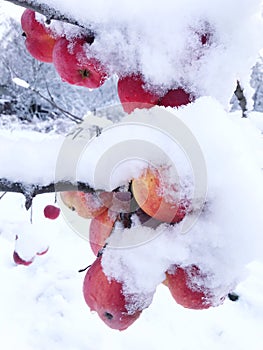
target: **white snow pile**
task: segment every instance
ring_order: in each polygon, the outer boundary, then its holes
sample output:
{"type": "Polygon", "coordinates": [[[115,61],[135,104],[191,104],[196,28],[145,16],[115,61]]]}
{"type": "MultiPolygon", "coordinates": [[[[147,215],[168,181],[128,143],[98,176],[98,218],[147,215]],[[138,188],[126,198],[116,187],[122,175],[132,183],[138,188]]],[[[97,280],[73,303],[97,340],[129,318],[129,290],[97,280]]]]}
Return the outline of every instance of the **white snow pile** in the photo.
{"type": "MultiPolygon", "coordinates": [[[[159,90],[165,90],[172,87],[183,86],[196,96],[209,95],[213,96],[225,104],[229,101],[236,83],[236,79],[240,79],[243,85],[248,85],[249,79],[249,71],[256,59],[263,42],[262,35],[261,0],[241,1],[237,0],[227,1],[216,0],[211,3],[209,0],[165,0],[161,3],[149,1],[137,1],[124,2],[120,0],[114,0],[107,2],[102,0],[89,3],[78,0],[73,2],[61,0],[44,0],[43,2],[56,8],[67,15],[72,16],[82,24],[94,30],[96,38],[91,47],[94,53],[108,67],[111,72],[120,75],[141,72],[147,82],[159,90]]],[[[69,36],[76,35],[77,31],[73,26],[57,22],[52,24],[59,33],[65,33],[69,36]]]]}
{"type": "MultiPolygon", "coordinates": [[[[184,266],[194,264],[198,266],[210,277],[209,286],[216,295],[231,290],[243,279],[246,266],[251,260],[262,258],[263,197],[262,172],[257,159],[257,154],[255,145],[262,141],[260,132],[248,122],[239,124],[230,119],[219,103],[209,97],[200,99],[194,103],[176,111],[170,109],[171,127],[173,123],[173,118],[179,117],[191,131],[200,145],[205,159],[207,171],[207,195],[202,213],[186,233],[182,232],[185,218],[181,223],[171,227],[164,224],[155,231],[148,228],[142,228],[136,225],[130,229],[121,230],[116,229],[108,240],[109,245],[105,250],[102,259],[104,270],[108,275],[124,282],[127,289],[130,293],[145,293],[154,291],[156,287],[165,277],[164,273],[173,264],[178,264],[184,266]],[[258,143],[254,140],[256,135],[258,143]]],[[[144,113],[155,118],[158,107],[144,113]]],[[[138,111],[138,119],[135,114],[130,117],[136,122],[142,114],[138,111]]],[[[134,163],[132,163],[132,172],[135,172],[134,163]]],[[[123,178],[129,176],[124,173],[123,178]]]]}
{"type": "Polygon", "coordinates": [[[11,131],[7,130],[0,130],[0,147],[1,151],[0,162],[0,177],[16,182],[17,181],[23,182],[27,184],[41,184],[43,185],[51,183],[55,178],[55,171],[58,154],[64,138],[58,135],[47,136],[47,135],[36,132],[15,130],[11,131]]]}

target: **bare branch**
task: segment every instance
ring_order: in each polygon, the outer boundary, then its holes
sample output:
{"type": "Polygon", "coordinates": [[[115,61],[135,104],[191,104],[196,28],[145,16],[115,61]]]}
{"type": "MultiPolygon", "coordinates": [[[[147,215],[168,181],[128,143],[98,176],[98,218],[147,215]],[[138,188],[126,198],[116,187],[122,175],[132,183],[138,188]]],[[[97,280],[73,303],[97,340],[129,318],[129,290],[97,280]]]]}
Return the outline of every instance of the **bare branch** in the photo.
{"type": "Polygon", "coordinates": [[[237,81],[236,91],[235,89],[234,93],[238,100],[240,108],[241,108],[242,112],[242,117],[245,118],[247,117],[247,101],[242,88],[239,81],[237,81]]]}
{"type": "Polygon", "coordinates": [[[50,99],[46,97],[42,94],[36,89],[30,86],[29,89],[47,102],[49,103],[55,108],[60,111],[63,115],[67,117],[73,121],[77,123],[79,123],[83,121],[82,118],[79,117],[73,114],[59,106],[54,100],[54,99],[51,95],[50,97],[50,93],[49,89],[48,92],[50,99]]]}

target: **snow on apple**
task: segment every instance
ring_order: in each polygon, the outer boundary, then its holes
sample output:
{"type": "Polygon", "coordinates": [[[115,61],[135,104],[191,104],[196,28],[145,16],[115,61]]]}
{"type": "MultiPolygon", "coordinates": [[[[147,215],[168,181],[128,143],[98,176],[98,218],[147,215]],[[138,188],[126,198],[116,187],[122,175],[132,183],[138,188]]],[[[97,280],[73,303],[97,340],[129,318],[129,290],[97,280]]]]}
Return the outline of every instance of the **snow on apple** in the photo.
{"type": "MultiPolygon", "coordinates": [[[[39,60],[53,63],[63,80],[71,84],[95,88],[100,87],[111,73],[118,76],[118,95],[125,111],[130,114],[118,124],[107,127],[90,142],[90,138],[66,137],[65,141],[53,138],[31,142],[22,139],[23,146],[16,154],[11,147],[16,135],[3,135],[0,140],[4,155],[0,159],[1,177],[35,183],[48,184],[54,180],[79,181],[87,182],[97,190],[97,194],[71,191],[61,194],[62,201],[80,217],[93,252],[98,256],[86,273],[83,285],[83,293],[86,303],[110,328],[124,330],[143,317],[145,309],[149,307],[158,288],[163,283],[177,303],[187,309],[205,309],[221,305],[228,294],[242,282],[248,264],[262,257],[261,246],[262,238],[259,228],[263,226],[263,196],[261,163],[257,160],[261,134],[248,121],[234,120],[225,111],[238,78],[246,85],[249,78],[249,70],[262,45],[262,21],[259,17],[260,0],[253,0],[242,6],[237,0],[230,2],[214,1],[212,6],[207,0],[165,1],[161,4],[137,1],[124,4],[118,0],[107,3],[100,1],[87,5],[81,1],[43,0],[47,4],[57,7],[63,13],[70,13],[80,23],[88,23],[95,33],[85,36],[85,30],[53,20],[47,25],[44,17],[27,9],[22,18],[22,26],[27,35],[26,45],[30,53],[39,60]],[[31,163],[40,164],[37,173],[31,163]],[[14,161],[15,165],[10,165],[10,153],[14,161]],[[57,165],[50,157],[57,156],[57,165]],[[29,154],[28,159],[24,160],[23,154],[29,154]],[[65,170],[73,164],[68,174],[65,170]]],[[[50,250],[48,244],[40,244],[34,231],[37,226],[23,227],[24,233],[18,232],[13,257],[16,264],[29,265],[50,250]]],[[[72,248],[77,240],[69,243],[69,254],[61,253],[62,267],[79,260],[79,252],[75,253],[72,248]]],[[[54,219],[59,212],[48,206],[44,209],[45,216],[54,219]]],[[[43,298],[53,296],[42,291],[34,296],[38,303],[43,298]]],[[[64,302],[75,298],[61,287],[64,302]]],[[[63,343],[62,338],[51,332],[54,342],[63,343]]],[[[61,247],[62,238],[55,238],[58,251],[61,247]]],[[[52,269],[57,264],[53,256],[52,269]]]]}
{"type": "MultiPolygon", "coordinates": [[[[124,283],[127,289],[131,292],[142,290],[150,292],[164,279],[164,274],[172,265],[177,264],[183,266],[197,265],[207,275],[206,286],[215,295],[221,298],[234,288],[243,277],[246,264],[256,257],[260,257],[261,253],[258,243],[261,239],[259,229],[263,224],[260,213],[263,209],[262,174],[260,169],[248,150],[241,130],[230,120],[218,102],[210,98],[201,98],[195,103],[177,111],[171,110],[171,118],[175,115],[179,116],[191,130],[197,139],[203,151],[206,162],[208,179],[208,191],[203,209],[197,221],[185,234],[181,232],[185,219],[173,226],[163,224],[150,234],[151,228],[132,227],[123,231],[115,230],[108,240],[108,244],[102,256],[102,264],[106,274],[124,283]],[[209,128],[209,133],[204,133],[203,127],[209,128]],[[227,159],[220,156],[223,151],[227,155],[227,159]],[[250,210],[252,201],[254,210],[250,210]],[[144,278],[150,276],[149,280],[144,278]]],[[[155,109],[151,109],[148,113],[153,114],[155,109]]]]}
{"type": "Polygon", "coordinates": [[[90,88],[97,88],[103,84],[107,78],[107,74],[104,68],[99,61],[86,52],[85,46],[88,42],[89,38],[82,37],[84,38],[75,38],[71,41],[65,38],[60,38],[56,43],[54,47],[53,54],[53,62],[57,71],[61,77],[62,80],[74,85],[83,86],[90,88]]]}
{"type": "Polygon", "coordinates": [[[83,292],[85,300],[91,310],[95,310],[103,321],[111,328],[120,330],[124,330],[130,326],[140,316],[142,309],[149,305],[149,301],[145,302],[140,305],[138,302],[139,298],[135,295],[125,295],[122,284],[114,279],[109,279],[104,273],[101,264],[101,258],[99,256],[91,266],[85,276],[83,287],[83,292]]]}
{"type": "Polygon", "coordinates": [[[16,264],[29,265],[35,260],[37,255],[41,256],[46,254],[49,248],[47,240],[45,236],[41,235],[40,228],[38,224],[33,224],[25,222],[19,225],[15,225],[13,229],[16,233],[15,235],[14,248],[14,252],[13,257],[16,264]]]}

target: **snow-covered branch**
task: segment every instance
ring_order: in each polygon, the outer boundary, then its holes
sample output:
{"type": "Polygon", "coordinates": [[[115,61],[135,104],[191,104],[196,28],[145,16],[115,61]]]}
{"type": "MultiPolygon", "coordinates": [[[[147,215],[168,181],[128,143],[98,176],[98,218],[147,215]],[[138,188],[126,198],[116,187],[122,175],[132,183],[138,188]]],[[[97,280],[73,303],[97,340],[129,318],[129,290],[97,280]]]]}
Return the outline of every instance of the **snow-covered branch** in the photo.
{"type": "MultiPolygon", "coordinates": [[[[3,0],[14,4],[22,7],[31,9],[45,16],[46,16],[48,21],[52,20],[52,19],[61,21],[75,25],[82,27],[84,26],[81,24],[73,18],[72,17],[68,17],[61,13],[56,9],[40,2],[38,2],[30,0],[3,0]]],[[[91,32],[92,33],[91,29],[85,26],[85,28],[91,32]]]]}
{"type": "Polygon", "coordinates": [[[51,183],[47,185],[34,184],[30,184],[21,182],[13,182],[7,179],[3,178],[0,181],[0,192],[5,192],[20,193],[24,195],[26,199],[25,205],[27,210],[31,207],[33,198],[38,195],[46,193],[60,192],[67,191],[80,191],[90,193],[92,193],[96,191],[87,184],[80,182],[74,184],[70,182],[66,182],[60,181],[62,182],[51,183]]]}

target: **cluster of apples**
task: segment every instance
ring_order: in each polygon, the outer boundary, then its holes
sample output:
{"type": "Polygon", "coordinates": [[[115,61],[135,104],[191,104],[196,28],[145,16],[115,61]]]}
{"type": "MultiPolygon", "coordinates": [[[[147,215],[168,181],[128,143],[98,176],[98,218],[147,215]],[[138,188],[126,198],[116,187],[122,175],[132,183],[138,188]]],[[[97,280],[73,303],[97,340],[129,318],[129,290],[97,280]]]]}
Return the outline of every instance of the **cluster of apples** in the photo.
{"type": "Polygon", "coordinates": [[[146,82],[143,77],[141,73],[137,73],[125,76],[119,78],[118,83],[118,95],[123,107],[124,111],[129,114],[133,112],[137,108],[150,108],[155,105],[167,107],[177,107],[188,104],[195,100],[193,95],[192,95],[181,87],[178,87],[174,89],[170,89],[164,94],[160,92],[160,89],[155,88],[151,88],[146,82]]]}
{"type": "Polygon", "coordinates": [[[42,62],[53,63],[62,80],[70,84],[87,87],[92,89],[97,88],[103,84],[107,78],[107,74],[105,68],[88,50],[94,39],[93,35],[82,35],[69,39],[64,35],[60,35],[50,28],[52,27],[44,21],[39,21],[36,14],[33,10],[27,9],[23,12],[21,19],[21,25],[26,38],[25,43],[27,49],[34,58],[42,62]]]}
{"type": "MultiPolygon", "coordinates": [[[[129,191],[110,192],[100,191],[93,193],[86,193],[78,191],[61,192],[61,198],[65,205],[83,218],[90,219],[89,240],[91,248],[96,257],[86,274],[83,285],[83,294],[86,302],[90,309],[96,311],[101,319],[111,328],[123,330],[130,326],[140,315],[143,309],[149,306],[153,295],[127,295],[124,290],[123,283],[107,276],[102,268],[102,257],[104,249],[107,249],[107,242],[117,223],[128,229],[131,224],[131,213],[137,216],[140,223],[154,228],[162,223],[176,225],[192,212],[191,199],[178,195],[178,199],[168,200],[164,194],[167,185],[174,192],[178,191],[175,184],[165,184],[162,180],[161,169],[147,168],[140,177],[132,179],[129,191]],[[137,209],[133,210],[131,205],[133,199],[137,204],[137,209]],[[145,299],[144,303],[136,302],[145,299]]],[[[38,20],[34,11],[26,9],[23,14],[21,20],[22,28],[26,37],[26,46],[31,55],[40,61],[53,63],[62,80],[71,84],[92,88],[99,88],[109,76],[111,62],[103,63],[92,53],[92,47],[95,37],[89,34],[70,37],[56,33],[44,20],[38,20]]],[[[166,91],[149,85],[141,72],[134,72],[126,75],[116,72],[119,78],[117,89],[119,98],[126,113],[131,113],[137,108],[150,108],[155,105],[167,107],[178,107],[194,101],[195,96],[181,87],[176,86],[166,91]]],[[[207,276],[197,265],[183,266],[172,264],[165,273],[166,277],[163,282],[169,289],[176,302],[184,307],[194,309],[204,309],[218,305],[223,302],[225,295],[219,296],[214,295],[214,291],[207,287],[207,276]]],[[[197,33],[202,47],[208,45],[211,38],[209,32],[197,33]]],[[[52,218],[52,211],[50,207],[47,217],[52,218]]]]}
{"type": "MultiPolygon", "coordinates": [[[[117,222],[124,228],[129,228],[129,215],[136,215],[141,225],[147,225],[154,228],[163,223],[175,225],[184,219],[191,211],[191,199],[178,197],[172,201],[167,199],[164,193],[173,186],[174,192],[178,190],[174,184],[167,183],[163,180],[162,169],[148,167],[140,176],[131,180],[130,190],[125,192],[104,192],[86,193],[78,191],[62,192],[61,197],[64,204],[83,218],[91,219],[89,233],[89,242],[96,259],[89,268],[84,279],[83,292],[85,300],[90,309],[97,312],[100,318],[110,327],[114,329],[123,330],[130,326],[140,315],[143,309],[149,306],[149,296],[141,295],[126,295],[123,287],[123,283],[107,276],[102,268],[102,256],[107,246],[107,242],[117,222]],[[139,304],[135,302],[145,299],[145,303],[139,304]]],[[[218,297],[207,285],[207,277],[197,265],[183,266],[172,264],[165,273],[166,277],[163,282],[169,289],[176,302],[186,308],[197,309],[204,309],[221,304],[226,295],[218,297]]],[[[152,300],[153,294],[151,294],[150,301],[152,300]]]]}
{"type": "MultiPolygon", "coordinates": [[[[64,35],[59,34],[48,24],[43,20],[39,21],[34,10],[26,9],[22,15],[21,20],[21,25],[26,38],[25,43],[27,49],[32,56],[38,60],[44,62],[53,63],[62,80],[70,84],[86,87],[92,89],[100,87],[106,80],[109,76],[110,61],[106,64],[102,64],[99,59],[95,57],[91,49],[95,37],[90,33],[85,35],[82,33],[78,36],[68,38],[64,35]]],[[[188,104],[194,100],[195,97],[181,87],[177,87],[164,92],[160,89],[149,86],[140,72],[125,75],[115,72],[119,76],[117,89],[119,98],[126,113],[130,113],[137,108],[150,108],[154,105],[177,107],[188,104]]],[[[207,42],[200,36],[203,46],[207,42]]]]}

